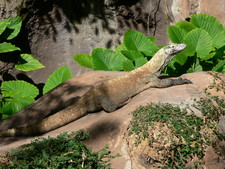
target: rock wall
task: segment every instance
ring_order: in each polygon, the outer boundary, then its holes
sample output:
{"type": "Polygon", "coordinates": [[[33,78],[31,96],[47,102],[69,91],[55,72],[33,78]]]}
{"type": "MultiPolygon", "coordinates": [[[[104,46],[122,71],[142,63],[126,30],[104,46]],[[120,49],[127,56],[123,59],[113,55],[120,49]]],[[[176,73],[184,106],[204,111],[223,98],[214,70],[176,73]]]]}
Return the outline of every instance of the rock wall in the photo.
{"type": "Polygon", "coordinates": [[[122,42],[122,38],[126,30],[131,29],[137,30],[151,36],[157,36],[157,44],[165,44],[169,43],[167,37],[167,26],[178,21],[186,19],[195,13],[206,13],[216,16],[225,26],[225,19],[223,16],[225,9],[225,0],[189,0],[185,1],[181,0],[98,0],[64,0],[66,1],[54,0],[0,0],[0,18],[5,18],[11,16],[22,15],[24,18],[24,27],[21,34],[26,36],[21,36],[19,44],[28,43],[21,46],[24,51],[29,51],[46,66],[46,68],[28,73],[26,74],[37,83],[41,83],[45,82],[49,75],[55,70],[61,66],[65,65],[69,66],[75,76],[90,70],[78,66],[73,59],[72,55],[80,53],[90,54],[93,48],[101,47],[102,48],[109,48],[113,49],[122,42]]]}

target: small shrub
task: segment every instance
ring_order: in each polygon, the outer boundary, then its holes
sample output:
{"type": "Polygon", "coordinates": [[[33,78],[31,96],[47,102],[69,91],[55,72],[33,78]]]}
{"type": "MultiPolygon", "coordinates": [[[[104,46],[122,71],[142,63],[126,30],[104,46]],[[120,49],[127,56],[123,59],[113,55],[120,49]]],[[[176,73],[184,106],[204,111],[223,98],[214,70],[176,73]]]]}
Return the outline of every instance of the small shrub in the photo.
{"type": "Polygon", "coordinates": [[[29,169],[44,168],[48,169],[75,168],[83,168],[87,169],[92,168],[101,169],[110,168],[110,162],[109,164],[110,159],[117,157],[118,155],[112,156],[110,151],[108,150],[108,146],[106,146],[98,152],[92,152],[92,148],[88,148],[81,142],[88,138],[88,133],[84,131],[78,131],[71,134],[63,133],[59,135],[55,138],[47,137],[49,138],[39,138],[32,142],[31,144],[23,146],[13,151],[6,156],[5,159],[11,159],[5,164],[1,162],[0,167],[12,169],[16,168],[17,169],[29,169]]]}
{"type": "Polygon", "coordinates": [[[196,102],[193,106],[201,111],[203,115],[203,118],[200,118],[192,114],[187,114],[187,111],[185,109],[181,110],[178,106],[174,107],[169,104],[149,104],[148,106],[142,107],[142,106],[133,112],[133,119],[130,123],[129,131],[128,135],[135,135],[136,145],[140,144],[142,141],[147,139],[149,143],[148,147],[153,147],[157,152],[161,152],[163,160],[158,159],[165,167],[174,168],[183,168],[193,157],[197,157],[196,161],[198,166],[202,163],[202,159],[205,153],[204,151],[207,146],[211,146],[215,147],[217,145],[218,141],[225,140],[224,134],[219,133],[218,129],[216,128],[218,117],[225,114],[224,110],[225,108],[225,104],[224,100],[221,100],[214,96],[212,99],[218,104],[213,103],[211,99],[202,99],[196,102]]]}

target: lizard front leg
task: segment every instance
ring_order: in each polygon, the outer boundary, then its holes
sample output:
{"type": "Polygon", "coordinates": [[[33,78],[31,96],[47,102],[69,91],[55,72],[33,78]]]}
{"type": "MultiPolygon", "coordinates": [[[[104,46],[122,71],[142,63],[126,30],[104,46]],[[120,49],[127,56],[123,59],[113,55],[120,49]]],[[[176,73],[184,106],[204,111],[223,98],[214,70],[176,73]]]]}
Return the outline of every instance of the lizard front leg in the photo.
{"type": "Polygon", "coordinates": [[[187,84],[191,84],[192,82],[190,80],[186,79],[179,78],[177,79],[161,79],[156,76],[151,76],[150,87],[152,87],[163,88],[172,86],[177,85],[187,84]]]}

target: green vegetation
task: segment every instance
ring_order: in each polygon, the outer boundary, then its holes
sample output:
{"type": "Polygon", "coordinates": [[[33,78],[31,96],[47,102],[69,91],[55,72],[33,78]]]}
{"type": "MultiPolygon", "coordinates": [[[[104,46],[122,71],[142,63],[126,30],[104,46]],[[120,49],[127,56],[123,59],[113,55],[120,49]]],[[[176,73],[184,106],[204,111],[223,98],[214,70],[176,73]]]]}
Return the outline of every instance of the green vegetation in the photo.
{"type": "MultiPolygon", "coordinates": [[[[26,82],[21,80],[16,80],[12,81],[6,81],[2,82],[0,90],[0,119],[6,118],[14,114],[20,110],[26,107],[35,101],[35,99],[39,94],[38,88],[32,84],[26,82]]],[[[15,38],[19,33],[21,29],[22,23],[22,18],[18,16],[19,17],[12,17],[0,21],[0,51],[1,57],[7,57],[7,53],[11,52],[20,51],[20,48],[12,44],[11,40],[15,38]]],[[[17,63],[15,63],[14,68],[18,70],[25,71],[31,71],[43,68],[44,66],[36,59],[32,55],[24,53],[18,54],[20,55],[15,54],[15,57],[17,57],[17,63]]],[[[61,83],[67,80],[72,77],[72,74],[68,67],[64,66],[57,70],[50,76],[45,85],[43,90],[44,94],[61,83]]],[[[0,74],[4,74],[6,70],[4,68],[0,70],[0,74]]]]}
{"type": "MultiPolygon", "coordinates": [[[[177,22],[174,26],[168,26],[168,35],[170,40],[175,43],[184,43],[188,46],[184,51],[175,56],[175,57],[165,70],[164,73],[171,76],[178,76],[184,73],[190,72],[211,70],[225,73],[225,57],[224,59],[225,51],[225,29],[221,23],[217,19],[212,16],[204,14],[196,14],[191,17],[190,22],[186,21],[177,22]]],[[[124,43],[120,44],[115,50],[100,48],[93,49],[93,50],[91,55],[83,54],[78,54],[73,56],[76,62],[80,65],[91,69],[98,70],[121,71],[119,70],[129,71],[141,66],[147,62],[162,46],[155,45],[156,37],[148,37],[141,33],[133,30],[128,30],[124,36],[124,43]]]]}
{"type": "Polygon", "coordinates": [[[213,97],[209,99],[201,99],[195,103],[194,107],[202,112],[203,117],[201,118],[189,113],[188,114],[186,109],[182,110],[177,106],[175,107],[169,104],[150,104],[144,107],[142,106],[133,112],[133,119],[130,124],[129,131],[129,135],[135,135],[135,140],[136,145],[141,144],[143,140],[148,140],[149,144],[148,146],[155,149],[156,152],[161,152],[163,158],[158,159],[165,167],[174,168],[182,168],[191,160],[195,157],[198,157],[195,159],[196,167],[201,164],[204,153],[204,149],[208,146],[212,146],[219,149],[217,146],[218,141],[225,140],[225,135],[220,133],[216,127],[218,119],[221,115],[225,115],[225,101],[221,100],[216,97],[213,97]]]}
{"type": "Polygon", "coordinates": [[[24,108],[35,101],[34,97],[35,98],[37,96],[39,92],[37,88],[33,85],[24,81],[16,80],[18,81],[10,81],[2,82],[1,88],[1,92],[3,96],[2,100],[2,106],[0,110],[3,117],[1,118],[5,118],[11,115],[24,108]]]}
{"type": "MultiPolygon", "coordinates": [[[[1,118],[5,118],[10,116],[11,115],[27,106],[33,102],[34,102],[34,98],[38,95],[38,88],[33,85],[24,81],[4,81],[1,85],[0,106],[1,118]]],[[[13,39],[18,35],[21,29],[22,23],[22,18],[18,16],[19,17],[11,17],[7,19],[0,21],[0,52],[2,57],[7,57],[7,53],[16,51],[20,51],[20,48],[12,44],[11,41],[13,39]]],[[[23,53],[18,56],[16,55],[18,62],[13,66],[17,69],[23,71],[30,71],[39,69],[44,67],[39,61],[32,57],[32,55],[23,53]]],[[[3,74],[5,70],[1,68],[1,74],[3,74]]]]}
{"type": "Polygon", "coordinates": [[[91,69],[98,70],[121,71],[119,70],[129,71],[141,66],[144,64],[159,50],[160,46],[158,46],[154,44],[155,40],[154,36],[150,38],[139,32],[133,30],[129,30],[125,33],[124,38],[124,43],[119,45],[114,51],[109,49],[99,48],[93,49],[92,54],[93,55],[82,54],[78,54],[73,56],[77,63],[80,65],[91,69]]]}
{"type": "Polygon", "coordinates": [[[88,148],[81,142],[88,138],[88,133],[84,131],[78,131],[71,134],[63,133],[57,136],[57,138],[41,138],[37,139],[30,144],[21,147],[15,150],[8,154],[4,157],[0,157],[0,158],[4,159],[9,162],[4,163],[0,163],[0,168],[19,169],[26,169],[41,168],[45,169],[78,168],[82,168],[87,169],[92,168],[101,169],[110,168],[110,162],[109,164],[110,159],[120,156],[118,154],[114,156],[110,155],[111,152],[108,150],[108,146],[106,146],[98,152],[93,152],[91,148],[88,148]]]}
{"type": "Polygon", "coordinates": [[[209,96],[214,95],[210,92],[216,91],[216,92],[220,91],[224,93],[225,95],[224,85],[225,87],[225,81],[222,81],[224,80],[220,77],[224,74],[221,74],[217,72],[209,72],[209,75],[210,73],[213,77],[213,83],[205,89],[205,93],[209,95],[209,96]]]}
{"type": "Polygon", "coordinates": [[[71,78],[72,78],[72,73],[70,69],[66,66],[63,66],[59,68],[52,73],[47,80],[44,86],[43,90],[43,94],[44,94],[51,90],[60,84],[71,78]]]}
{"type": "MultiPolygon", "coordinates": [[[[13,45],[10,41],[16,37],[19,33],[21,29],[22,23],[22,18],[18,16],[16,17],[12,17],[0,21],[0,52],[3,57],[4,57],[4,54],[9,52],[20,51],[20,48],[13,45]]],[[[30,71],[39,69],[44,67],[39,61],[34,58],[29,54],[20,54],[19,59],[18,57],[18,62],[19,63],[15,64],[15,68],[22,71],[30,71]]]]}
{"type": "Polygon", "coordinates": [[[212,16],[204,14],[195,14],[190,18],[190,22],[184,21],[179,22],[172,26],[168,26],[168,34],[171,41],[175,43],[185,43],[187,46],[187,48],[176,56],[171,64],[170,68],[174,68],[169,71],[181,72],[184,73],[188,72],[203,71],[211,70],[225,73],[225,57],[224,59],[225,51],[225,29],[221,23],[217,19],[212,16]]]}

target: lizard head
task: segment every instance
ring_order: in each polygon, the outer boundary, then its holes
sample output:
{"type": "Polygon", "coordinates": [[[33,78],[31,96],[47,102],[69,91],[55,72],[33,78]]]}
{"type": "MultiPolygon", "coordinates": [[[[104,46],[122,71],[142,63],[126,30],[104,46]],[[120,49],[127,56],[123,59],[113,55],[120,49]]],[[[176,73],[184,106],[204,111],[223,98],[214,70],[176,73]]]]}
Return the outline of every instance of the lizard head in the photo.
{"type": "Polygon", "coordinates": [[[165,47],[164,48],[165,53],[169,56],[169,55],[173,55],[173,56],[178,53],[185,49],[186,48],[186,44],[178,44],[174,43],[165,47]]]}
{"type": "Polygon", "coordinates": [[[141,70],[143,66],[145,67],[153,73],[159,75],[160,75],[161,72],[173,58],[176,54],[180,52],[186,48],[186,45],[184,44],[179,44],[173,43],[173,44],[166,46],[162,48],[153,56],[149,62],[141,67],[140,66],[141,70]]]}
{"type": "Polygon", "coordinates": [[[161,49],[160,49],[159,53],[161,53],[158,58],[158,63],[160,66],[158,70],[158,73],[160,73],[167,65],[173,58],[176,54],[182,51],[186,48],[186,45],[184,44],[179,44],[173,43],[173,44],[166,46],[161,49]]]}

